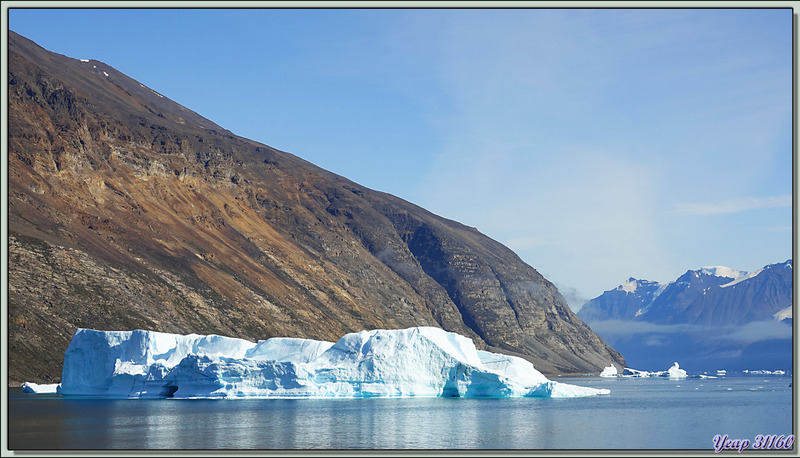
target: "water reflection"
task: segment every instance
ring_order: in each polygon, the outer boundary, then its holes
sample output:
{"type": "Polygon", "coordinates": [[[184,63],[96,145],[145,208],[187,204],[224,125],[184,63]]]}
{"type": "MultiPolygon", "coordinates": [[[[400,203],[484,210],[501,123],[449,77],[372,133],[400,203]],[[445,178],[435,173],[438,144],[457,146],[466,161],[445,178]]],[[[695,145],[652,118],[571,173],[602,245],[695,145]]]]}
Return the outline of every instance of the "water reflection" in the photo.
{"type": "Polygon", "coordinates": [[[711,450],[713,435],[720,434],[752,439],[757,434],[792,434],[792,388],[788,388],[790,377],[771,380],[685,380],[678,383],[659,380],[583,380],[583,384],[597,383],[612,390],[612,395],[578,399],[460,399],[438,398],[375,399],[106,400],[94,400],[15,394],[9,397],[9,448],[13,450],[133,450],[152,449],[173,450],[196,449],[204,450],[419,449],[702,449],[711,450]]]}
{"type": "Polygon", "coordinates": [[[506,399],[471,399],[418,398],[412,399],[319,400],[303,402],[313,403],[309,415],[298,420],[292,415],[294,429],[282,428],[290,438],[289,449],[304,445],[309,448],[349,449],[354,448],[381,449],[415,449],[436,448],[453,449],[498,448],[497,443],[511,448],[535,444],[536,432],[531,433],[530,425],[537,424],[536,400],[506,399]],[[308,436],[309,431],[314,431],[313,437],[308,436]]]}

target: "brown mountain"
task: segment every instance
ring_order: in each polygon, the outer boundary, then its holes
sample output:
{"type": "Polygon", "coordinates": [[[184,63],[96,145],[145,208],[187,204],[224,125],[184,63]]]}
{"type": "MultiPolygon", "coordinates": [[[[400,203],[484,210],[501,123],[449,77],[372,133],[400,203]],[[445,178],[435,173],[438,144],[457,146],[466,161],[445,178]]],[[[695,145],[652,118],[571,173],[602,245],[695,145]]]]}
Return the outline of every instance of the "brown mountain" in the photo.
{"type": "Polygon", "coordinates": [[[55,54],[12,32],[9,38],[8,165],[8,255],[9,381],[53,382],[60,380],[63,353],[77,327],[108,330],[145,329],[175,333],[218,334],[256,340],[280,335],[332,340],[354,330],[432,325],[469,336],[479,347],[524,356],[546,374],[595,372],[612,361],[622,365],[624,360],[573,314],[556,288],[509,249],[472,228],[438,216],[391,195],[368,189],[287,153],[237,136],[101,62],[78,60],[55,54]]]}

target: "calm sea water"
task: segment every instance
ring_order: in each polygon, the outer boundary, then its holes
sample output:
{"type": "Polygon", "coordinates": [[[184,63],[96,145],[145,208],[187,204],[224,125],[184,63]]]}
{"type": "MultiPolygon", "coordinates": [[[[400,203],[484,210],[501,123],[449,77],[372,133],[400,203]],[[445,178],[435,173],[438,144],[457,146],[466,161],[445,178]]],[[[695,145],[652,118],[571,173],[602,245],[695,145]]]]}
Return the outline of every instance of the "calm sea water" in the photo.
{"type": "Polygon", "coordinates": [[[570,399],[464,399],[442,398],[366,399],[333,399],[143,400],[95,400],[24,394],[13,388],[9,396],[8,442],[10,450],[181,449],[225,450],[236,449],[327,449],[490,449],[513,450],[551,449],[570,450],[668,449],[711,450],[715,434],[754,442],[757,435],[794,435],[792,377],[768,375],[711,379],[613,378],[557,379],[569,383],[611,389],[611,395],[570,399]]]}

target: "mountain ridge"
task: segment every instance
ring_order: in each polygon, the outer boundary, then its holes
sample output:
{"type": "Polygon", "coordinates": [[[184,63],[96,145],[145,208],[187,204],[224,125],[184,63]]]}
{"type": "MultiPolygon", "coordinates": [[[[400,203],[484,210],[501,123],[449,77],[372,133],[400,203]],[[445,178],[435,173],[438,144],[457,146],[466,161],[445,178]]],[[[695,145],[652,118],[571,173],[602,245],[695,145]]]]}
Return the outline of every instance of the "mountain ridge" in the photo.
{"type": "Polygon", "coordinates": [[[281,335],[325,340],[354,330],[432,325],[473,338],[477,346],[524,357],[545,374],[573,374],[597,371],[612,361],[622,365],[625,360],[572,313],[557,288],[508,248],[465,225],[441,217],[387,193],[371,190],[293,155],[236,135],[97,60],[74,59],[46,51],[27,39],[9,31],[9,379],[13,381],[53,382],[60,377],[61,356],[75,328],[148,329],[163,332],[217,334],[257,340],[281,335]]]}
{"type": "Polygon", "coordinates": [[[763,279],[770,275],[779,273],[781,268],[789,269],[782,276],[784,289],[774,298],[764,294],[762,303],[767,307],[763,312],[742,313],[740,321],[727,320],[724,324],[743,324],[747,322],[763,319],[792,304],[791,299],[792,259],[783,262],[772,264],[752,272],[740,271],[723,266],[705,267],[685,272],[674,281],[666,284],[631,278],[624,283],[585,303],[577,314],[585,321],[599,321],[611,319],[632,319],[660,324],[711,324],[713,319],[709,310],[709,304],[715,301],[730,304],[737,292],[752,286],[759,276],[764,275],[763,279]],[[721,295],[724,299],[716,298],[721,295]]]}

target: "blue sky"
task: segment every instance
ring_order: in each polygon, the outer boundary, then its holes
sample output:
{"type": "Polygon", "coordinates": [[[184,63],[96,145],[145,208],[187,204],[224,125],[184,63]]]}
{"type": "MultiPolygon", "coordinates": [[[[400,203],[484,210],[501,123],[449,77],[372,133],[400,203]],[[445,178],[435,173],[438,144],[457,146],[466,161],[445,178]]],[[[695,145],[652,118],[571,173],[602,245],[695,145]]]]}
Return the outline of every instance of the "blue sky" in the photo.
{"type": "Polygon", "coordinates": [[[573,308],[632,277],[669,282],[687,270],[717,264],[748,271],[792,258],[792,22],[791,9],[204,9],[70,9],[10,9],[8,27],[50,50],[70,57],[100,60],[237,134],[289,152],[371,188],[394,194],[446,217],[460,221],[511,247],[526,261],[558,286],[573,308]]]}

